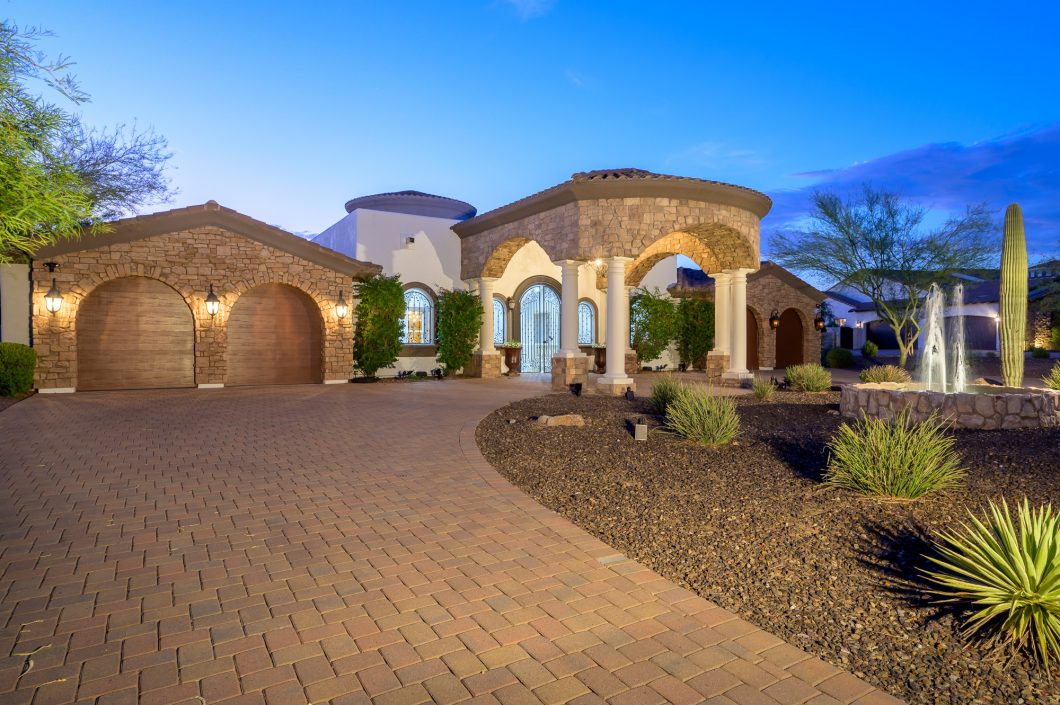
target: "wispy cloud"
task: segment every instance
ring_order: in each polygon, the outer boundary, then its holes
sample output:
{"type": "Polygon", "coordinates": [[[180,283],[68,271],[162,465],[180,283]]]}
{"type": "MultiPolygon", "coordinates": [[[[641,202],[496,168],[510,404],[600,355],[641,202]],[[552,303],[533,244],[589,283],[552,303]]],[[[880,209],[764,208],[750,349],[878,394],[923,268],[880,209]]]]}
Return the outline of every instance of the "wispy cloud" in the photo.
{"type": "Polygon", "coordinates": [[[804,187],[773,192],[774,208],[762,227],[767,232],[793,226],[806,217],[812,191],[819,189],[848,194],[856,191],[865,183],[888,188],[941,213],[960,213],[968,204],[985,203],[998,211],[999,220],[1008,202],[1021,203],[1027,229],[1028,247],[1033,253],[1042,254],[1060,251],[1060,122],[971,144],[951,143],[929,144],[840,168],[809,171],[798,174],[811,182],[804,187]]]}
{"type": "Polygon", "coordinates": [[[693,165],[700,167],[705,167],[718,172],[723,172],[735,170],[750,170],[760,168],[766,164],[766,160],[762,154],[753,150],[734,147],[721,142],[707,141],[691,146],[666,158],[666,164],[693,165]]]}
{"type": "Polygon", "coordinates": [[[555,4],[556,0],[502,0],[504,4],[512,8],[520,19],[524,21],[545,15],[550,11],[555,4]]]}

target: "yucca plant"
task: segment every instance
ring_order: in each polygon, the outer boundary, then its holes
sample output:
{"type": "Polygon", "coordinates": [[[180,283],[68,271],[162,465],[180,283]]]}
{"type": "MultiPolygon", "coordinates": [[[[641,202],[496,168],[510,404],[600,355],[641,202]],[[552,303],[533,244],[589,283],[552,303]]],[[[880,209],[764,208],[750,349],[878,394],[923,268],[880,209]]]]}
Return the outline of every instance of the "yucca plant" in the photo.
{"type": "Polygon", "coordinates": [[[877,365],[861,371],[859,375],[860,381],[868,383],[902,383],[911,381],[911,376],[909,372],[903,368],[893,365],[877,365]]]}
{"type": "Polygon", "coordinates": [[[755,398],[761,401],[770,401],[772,398],[776,389],[776,385],[772,381],[755,379],[752,383],[752,391],[755,398]]]}
{"type": "Polygon", "coordinates": [[[1046,375],[1041,378],[1045,386],[1050,389],[1060,391],[1060,363],[1057,363],[1046,375]]]}
{"type": "Polygon", "coordinates": [[[864,417],[854,422],[841,425],[828,444],[829,462],[824,478],[827,483],[855,490],[867,495],[901,499],[913,499],[933,491],[949,489],[957,485],[964,475],[959,456],[954,447],[954,439],[946,433],[947,427],[935,414],[921,422],[910,422],[908,411],[902,411],[891,420],[864,417]]]}
{"type": "Polygon", "coordinates": [[[824,369],[821,365],[813,363],[794,365],[785,368],[785,379],[795,391],[818,392],[828,391],[831,387],[831,373],[824,369]]]}
{"type": "Polygon", "coordinates": [[[734,401],[731,397],[713,395],[712,391],[700,385],[691,385],[680,389],[677,395],[669,403],[666,414],[666,422],[669,429],[681,437],[709,446],[721,446],[732,442],[738,434],[739,426],[739,418],[734,401]]]}
{"type": "Polygon", "coordinates": [[[681,384],[675,380],[668,373],[653,384],[651,388],[651,400],[658,411],[662,414],[666,414],[668,406],[672,401],[680,392],[682,388],[681,384]]]}
{"type": "Polygon", "coordinates": [[[964,637],[984,636],[988,645],[1030,651],[1040,662],[1048,675],[1051,661],[1060,660],[1060,513],[1054,513],[1050,504],[1032,510],[1026,497],[1017,509],[1018,527],[1014,521],[1003,497],[1000,508],[991,501],[985,521],[969,513],[971,523],[962,523],[960,531],[940,533],[936,547],[937,555],[926,557],[940,569],[925,572],[926,578],[937,586],[932,592],[940,602],[961,605],[971,611],[964,623],[964,637]]]}

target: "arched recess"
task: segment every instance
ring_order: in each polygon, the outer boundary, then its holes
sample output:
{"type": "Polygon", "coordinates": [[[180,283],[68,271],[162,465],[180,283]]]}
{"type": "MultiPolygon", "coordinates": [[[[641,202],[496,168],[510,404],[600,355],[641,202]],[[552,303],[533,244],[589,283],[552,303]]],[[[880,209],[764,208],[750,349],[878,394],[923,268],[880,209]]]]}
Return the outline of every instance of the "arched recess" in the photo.
{"type": "Polygon", "coordinates": [[[229,386],[319,383],[323,381],[323,320],[317,303],[302,290],[287,284],[267,283],[255,286],[244,292],[233,304],[227,323],[227,371],[225,384],[229,386]]]}
{"type": "Polygon", "coordinates": [[[552,357],[559,349],[561,324],[560,285],[554,278],[543,275],[526,278],[517,288],[513,297],[515,304],[513,312],[512,331],[522,343],[521,372],[550,373],[552,357]]]}
{"type": "Polygon", "coordinates": [[[776,333],[776,368],[785,368],[789,366],[804,363],[804,338],[806,330],[801,314],[797,308],[787,308],[780,315],[780,323],[776,333]]]}
{"type": "Polygon", "coordinates": [[[746,310],[746,328],[747,332],[746,359],[746,366],[748,370],[756,370],[760,368],[762,358],[761,353],[760,338],[762,333],[758,317],[753,309],[749,305],[746,310]]]}
{"type": "Polygon", "coordinates": [[[82,390],[131,389],[190,387],[195,385],[194,366],[195,325],[193,313],[181,294],[161,280],[140,276],[127,276],[107,281],[92,289],[79,305],[76,320],[76,331],[78,370],[76,388],[82,390]]]}

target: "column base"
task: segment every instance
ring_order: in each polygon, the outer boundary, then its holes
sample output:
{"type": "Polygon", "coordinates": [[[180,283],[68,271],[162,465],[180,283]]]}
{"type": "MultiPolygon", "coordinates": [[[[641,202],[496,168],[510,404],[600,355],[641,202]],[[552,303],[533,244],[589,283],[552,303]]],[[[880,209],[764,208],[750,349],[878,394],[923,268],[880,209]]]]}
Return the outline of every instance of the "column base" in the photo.
{"type": "Polygon", "coordinates": [[[755,376],[750,371],[727,371],[721,375],[721,385],[731,387],[741,387],[750,386],[755,376]]]}
{"type": "Polygon", "coordinates": [[[566,392],[571,384],[580,383],[585,387],[588,381],[589,358],[583,355],[568,355],[561,354],[552,356],[551,385],[553,390],[566,392]]]}
{"type": "Polygon", "coordinates": [[[497,352],[492,353],[474,353],[465,371],[465,376],[480,378],[499,378],[501,375],[501,355],[497,352]]]}
{"type": "Polygon", "coordinates": [[[621,396],[629,389],[636,392],[636,385],[632,378],[610,378],[605,375],[597,380],[597,391],[603,394],[615,396],[621,396]]]}
{"type": "Polygon", "coordinates": [[[633,375],[640,372],[640,367],[638,358],[636,352],[627,349],[625,356],[624,366],[626,375],[633,375]]]}
{"type": "Polygon", "coordinates": [[[705,370],[708,382],[712,384],[721,384],[723,374],[729,369],[729,357],[728,353],[712,351],[708,353],[705,370]]]}

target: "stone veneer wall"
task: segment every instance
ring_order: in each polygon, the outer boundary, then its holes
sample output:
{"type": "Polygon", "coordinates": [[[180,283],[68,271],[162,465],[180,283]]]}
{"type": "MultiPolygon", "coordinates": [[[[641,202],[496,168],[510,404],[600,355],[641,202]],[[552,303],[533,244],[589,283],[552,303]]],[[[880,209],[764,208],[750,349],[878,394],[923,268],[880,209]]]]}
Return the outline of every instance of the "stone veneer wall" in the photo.
{"type": "Polygon", "coordinates": [[[33,262],[33,332],[38,361],[36,381],[38,388],[77,388],[76,317],[81,301],[103,282],[126,276],[143,276],[161,280],[179,292],[193,312],[195,324],[195,376],[197,384],[224,384],[226,372],[226,321],[233,305],[242,293],[259,284],[282,283],[296,287],[310,296],[320,309],[324,324],[323,347],[324,380],[346,380],[352,376],[353,301],[351,277],[219,227],[204,227],[50,257],[60,266],[54,275],[64,296],[62,309],[54,315],[46,311],[43,298],[52,280],[42,261],[33,262]],[[213,318],[206,312],[205,299],[210,283],[221,302],[220,312],[213,318]],[[333,311],[341,289],[349,303],[350,313],[340,321],[333,311]]]}
{"type": "Polygon", "coordinates": [[[1060,392],[1032,389],[974,393],[943,393],[901,388],[897,383],[845,385],[841,392],[840,409],[842,416],[855,418],[863,414],[871,418],[891,419],[898,413],[908,408],[912,421],[921,421],[936,413],[953,422],[957,428],[986,430],[1049,427],[1060,427],[1060,392]]]}

